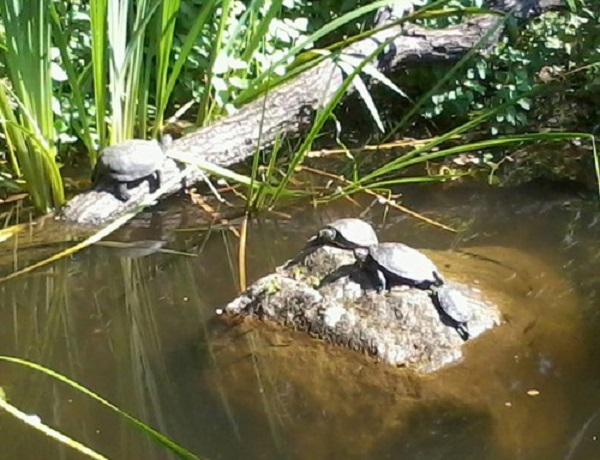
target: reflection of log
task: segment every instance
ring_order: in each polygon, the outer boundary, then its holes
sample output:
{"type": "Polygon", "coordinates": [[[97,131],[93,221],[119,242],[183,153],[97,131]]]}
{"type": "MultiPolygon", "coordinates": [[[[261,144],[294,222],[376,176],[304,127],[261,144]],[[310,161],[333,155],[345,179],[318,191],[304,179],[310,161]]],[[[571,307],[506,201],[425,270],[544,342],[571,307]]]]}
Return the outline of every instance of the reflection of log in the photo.
{"type": "MultiPolygon", "coordinates": [[[[278,136],[299,134],[309,126],[313,112],[330,100],[343,81],[342,70],[331,60],[327,60],[270,92],[266,96],[246,105],[237,113],[175,141],[167,150],[174,155],[186,155],[225,166],[237,163],[252,155],[256,150],[270,147],[278,136]]],[[[371,55],[383,41],[395,36],[390,53],[386,53],[386,60],[374,63],[387,70],[424,62],[456,60],[475,47],[491,31],[498,27],[497,31],[486,38],[486,46],[498,38],[502,17],[494,15],[480,15],[467,18],[462,24],[438,30],[431,30],[418,27],[402,28],[398,26],[381,31],[346,48],[344,52],[360,58],[371,55]]],[[[144,182],[131,191],[132,199],[125,204],[106,191],[90,190],[74,197],[62,210],[62,218],[68,222],[86,224],[103,224],[115,219],[126,211],[136,207],[148,192],[148,184],[144,182]]],[[[498,10],[505,11],[515,8],[521,17],[531,17],[564,4],[562,0],[497,0],[487,4],[498,10]]],[[[181,171],[175,161],[166,159],[162,167],[163,179],[173,184],[164,194],[171,194],[201,179],[199,171],[188,172],[182,181],[175,180],[181,171]]]]}

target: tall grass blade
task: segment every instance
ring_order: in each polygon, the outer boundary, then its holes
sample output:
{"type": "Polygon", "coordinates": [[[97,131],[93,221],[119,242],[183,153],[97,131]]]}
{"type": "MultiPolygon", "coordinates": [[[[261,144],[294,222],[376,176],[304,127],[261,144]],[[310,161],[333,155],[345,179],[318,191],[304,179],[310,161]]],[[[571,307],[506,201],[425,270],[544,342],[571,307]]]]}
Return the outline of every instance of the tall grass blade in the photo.
{"type": "Polygon", "coordinates": [[[240,231],[238,261],[239,280],[240,288],[241,292],[245,291],[247,287],[246,266],[247,264],[246,255],[248,231],[248,220],[249,216],[247,212],[243,217],[240,231]]]}
{"type": "Polygon", "coordinates": [[[0,13],[5,31],[6,43],[5,62],[13,89],[6,92],[14,94],[14,100],[18,105],[18,121],[31,135],[19,141],[14,139],[11,141],[22,172],[25,178],[25,185],[36,208],[43,212],[59,206],[64,202],[64,192],[58,164],[56,160],[56,149],[54,145],[54,126],[52,81],[50,72],[51,34],[50,14],[45,0],[6,0],[0,2],[0,13]]]}
{"type": "Polygon", "coordinates": [[[25,141],[25,134],[17,119],[10,102],[9,89],[6,87],[4,82],[0,82],[0,122],[4,130],[7,147],[7,151],[12,171],[16,177],[21,177],[21,172],[17,156],[17,151],[25,151],[27,148],[25,141]]]}
{"type": "MultiPolygon", "coordinates": [[[[280,11],[284,0],[271,0],[267,13],[263,17],[254,28],[254,30],[249,39],[240,58],[244,62],[249,62],[263,41],[268,31],[272,21],[280,11]]],[[[253,10],[258,11],[264,2],[263,0],[254,3],[259,3],[258,8],[253,8],[249,11],[253,10]]],[[[231,42],[229,46],[233,46],[233,42],[231,42]]]]}
{"type": "Polygon", "coordinates": [[[26,360],[9,356],[0,355],[0,361],[12,363],[40,372],[69,386],[79,392],[93,399],[117,414],[122,417],[133,426],[147,435],[156,442],[170,450],[181,458],[198,460],[199,458],[149,426],[123,411],[113,404],[93,392],[87,388],[61,374],[39,364],[26,360]]]}
{"type": "Polygon", "coordinates": [[[157,138],[159,134],[159,129],[163,126],[164,118],[164,113],[169,99],[170,93],[168,89],[168,72],[173,43],[176,19],[176,16],[180,6],[180,0],[173,0],[162,3],[157,23],[158,38],[156,41],[157,48],[156,55],[156,100],[157,112],[154,126],[153,137],[157,138]]]}
{"type": "Polygon", "coordinates": [[[210,118],[212,93],[211,89],[214,75],[215,65],[221,51],[224,38],[225,30],[227,26],[231,7],[233,2],[229,0],[223,0],[220,10],[220,18],[215,36],[210,48],[210,53],[207,66],[207,73],[205,81],[205,90],[199,105],[199,109],[196,120],[196,126],[203,126],[210,118]]]}
{"type": "Polygon", "coordinates": [[[392,4],[403,2],[404,0],[379,0],[351,11],[335,19],[289,49],[287,53],[283,54],[281,58],[276,61],[265,71],[256,78],[248,89],[240,93],[235,102],[237,106],[255,98],[257,94],[261,94],[265,90],[260,88],[262,84],[267,83],[270,87],[273,82],[271,81],[274,73],[281,66],[286,64],[290,59],[311,46],[321,39],[335,31],[346,24],[356,20],[362,16],[379,8],[392,4]]]}
{"type": "Polygon", "coordinates": [[[298,165],[303,161],[314,140],[323,127],[326,121],[332,113],[334,109],[339,103],[354,80],[362,70],[364,66],[368,65],[374,58],[380,54],[393,38],[384,41],[369,55],[347,75],[342,83],[326,106],[319,111],[311,129],[289,165],[286,175],[280,183],[271,202],[271,207],[283,191],[293,174],[298,165]]]}
{"type": "Polygon", "coordinates": [[[600,200],[600,161],[598,157],[598,154],[596,146],[596,140],[594,136],[590,134],[589,138],[592,144],[592,152],[594,163],[594,170],[596,179],[596,183],[598,194],[600,200]]]}
{"type": "Polygon", "coordinates": [[[209,0],[204,3],[200,13],[195,20],[192,27],[185,40],[182,46],[178,57],[174,64],[168,80],[166,90],[162,99],[162,105],[158,105],[158,111],[163,112],[166,108],[166,102],[170,96],[179,78],[184,65],[197,40],[197,39],[213,12],[220,3],[220,0],[209,0]]]}
{"type": "Polygon", "coordinates": [[[72,99],[79,113],[79,117],[75,120],[73,120],[74,126],[86,147],[89,154],[93,156],[92,162],[95,163],[95,150],[91,126],[89,122],[90,119],[84,102],[85,98],[83,91],[83,86],[78,74],[77,70],[73,64],[69,48],[69,37],[65,30],[65,24],[58,10],[56,9],[62,6],[55,3],[50,3],[50,11],[52,22],[53,39],[61,55],[61,63],[66,73],[72,94],[72,99]]]}
{"type": "MultiPolygon", "coordinates": [[[[108,0],[90,0],[90,10],[92,45],[92,67],[94,90],[94,98],[96,106],[95,114],[96,118],[96,129],[99,139],[99,145],[104,146],[108,144],[108,125],[106,117],[107,113],[107,106],[106,102],[107,98],[107,83],[106,66],[108,62],[107,53],[107,18],[108,0]]],[[[95,163],[95,152],[91,151],[92,163],[95,163]]]]}
{"type": "Polygon", "coordinates": [[[16,407],[7,402],[4,397],[0,394],[0,409],[2,409],[25,424],[63,444],[76,450],[88,457],[97,460],[108,460],[108,458],[98,453],[92,449],[77,441],[44,424],[37,416],[27,414],[21,411],[16,407]]]}

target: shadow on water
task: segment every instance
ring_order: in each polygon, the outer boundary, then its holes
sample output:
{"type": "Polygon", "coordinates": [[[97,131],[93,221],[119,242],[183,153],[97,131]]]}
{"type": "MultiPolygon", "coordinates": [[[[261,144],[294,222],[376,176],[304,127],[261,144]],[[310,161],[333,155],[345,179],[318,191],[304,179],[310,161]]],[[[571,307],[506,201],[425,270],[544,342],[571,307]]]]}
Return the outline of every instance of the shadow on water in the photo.
{"type": "MultiPolygon", "coordinates": [[[[372,363],[371,359],[297,334],[251,323],[231,324],[215,317],[214,310],[233,298],[237,293],[236,238],[224,228],[210,232],[176,231],[168,247],[198,254],[194,258],[162,253],[137,258],[109,247],[95,247],[38,272],[0,286],[0,353],[33,360],[66,374],[200,455],[217,459],[299,458],[522,459],[599,459],[600,360],[598,291],[599,215],[595,206],[568,192],[538,186],[519,189],[467,189],[403,188],[405,203],[461,230],[454,235],[395,213],[386,216],[377,208],[365,217],[374,223],[383,240],[399,240],[431,251],[442,270],[467,283],[482,279],[502,293],[506,324],[467,344],[465,361],[426,377],[372,363]],[[466,256],[491,261],[489,273],[461,271],[444,261],[444,249],[462,251],[466,256]]],[[[51,379],[13,365],[0,364],[2,382],[11,403],[114,459],[164,459],[166,453],[104,408],[51,379]]],[[[340,202],[316,211],[290,209],[291,220],[260,219],[251,223],[248,251],[248,280],[254,280],[293,256],[322,223],[337,217],[358,215],[360,209],[340,202]]],[[[81,457],[0,413],[0,438],[4,458],[24,459],[81,457]]],[[[173,227],[193,227],[194,218],[182,219],[183,210],[164,212],[173,227]]],[[[143,238],[160,241],[166,235],[146,231],[143,238]]]]}

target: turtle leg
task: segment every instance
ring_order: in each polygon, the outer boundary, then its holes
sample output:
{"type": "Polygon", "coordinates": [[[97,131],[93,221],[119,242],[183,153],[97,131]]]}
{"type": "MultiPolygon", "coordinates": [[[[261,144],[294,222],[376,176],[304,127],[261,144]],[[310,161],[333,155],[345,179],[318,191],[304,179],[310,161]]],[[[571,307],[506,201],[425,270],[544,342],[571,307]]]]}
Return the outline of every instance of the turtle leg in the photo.
{"type": "Polygon", "coordinates": [[[433,278],[435,279],[435,283],[433,283],[437,286],[441,286],[445,282],[441,274],[436,271],[434,271],[433,274],[433,278]]]}
{"type": "Polygon", "coordinates": [[[466,322],[458,321],[448,314],[448,308],[444,306],[438,294],[438,289],[434,287],[430,290],[430,295],[433,302],[438,312],[443,323],[452,327],[455,329],[463,341],[467,341],[470,337],[470,334],[468,330],[468,326],[466,322]]]}
{"type": "Polygon", "coordinates": [[[150,184],[150,189],[151,193],[153,193],[161,187],[162,183],[162,173],[160,170],[156,170],[151,176],[152,180],[150,184]]]}
{"type": "Polygon", "coordinates": [[[377,269],[375,273],[376,275],[377,280],[376,287],[377,292],[381,292],[387,288],[389,289],[390,287],[387,282],[386,278],[382,270],[377,269]]]}
{"type": "Polygon", "coordinates": [[[455,328],[459,335],[463,340],[463,341],[467,341],[470,337],[470,332],[469,332],[467,323],[457,323],[456,327],[455,328]]]}
{"type": "Polygon", "coordinates": [[[115,195],[119,200],[124,202],[128,201],[131,197],[130,193],[128,191],[128,184],[125,182],[118,182],[115,187],[115,195]]]}

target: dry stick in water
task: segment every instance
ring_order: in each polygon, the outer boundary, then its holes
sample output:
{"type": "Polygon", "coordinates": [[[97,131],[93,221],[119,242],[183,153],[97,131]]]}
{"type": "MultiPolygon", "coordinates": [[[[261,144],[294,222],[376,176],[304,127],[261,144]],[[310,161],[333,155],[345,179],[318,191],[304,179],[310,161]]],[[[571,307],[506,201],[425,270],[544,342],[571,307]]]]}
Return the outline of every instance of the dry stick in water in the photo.
{"type": "Polygon", "coordinates": [[[240,291],[242,292],[246,290],[246,281],[247,283],[246,274],[246,255],[247,235],[248,213],[246,213],[242,221],[240,232],[239,248],[238,261],[239,277],[240,281],[240,291]]]}
{"type": "MultiPolygon", "coordinates": [[[[398,204],[379,194],[368,189],[363,189],[364,192],[375,197],[379,200],[395,208],[400,211],[434,226],[438,227],[456,234],[457,230],[426,217],[421,214],[406,207],[398,204]]],[[[300,166],[301,169],[314,174],[334,179],[346,185],[351,185],[352,183],[343,177],[335,174],[305,166],[300,166]]]]}

